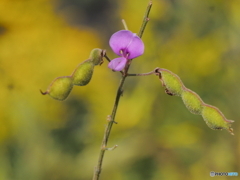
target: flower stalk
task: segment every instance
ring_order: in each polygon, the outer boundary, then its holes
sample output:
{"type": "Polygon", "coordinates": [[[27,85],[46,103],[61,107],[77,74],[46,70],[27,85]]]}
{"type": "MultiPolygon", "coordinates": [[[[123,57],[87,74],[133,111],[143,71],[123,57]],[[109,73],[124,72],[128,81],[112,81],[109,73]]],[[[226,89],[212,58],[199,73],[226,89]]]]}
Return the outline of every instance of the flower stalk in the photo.
{"type": "MultiPolygon", "coordinates": [[[[123,87],[125,80],[128,75],[128,71],[132,61],[132,59],[129,59],[128,62],[123,70],[122,77],[120,81],[118,89],[116,95],[115,101],[113,107],[112,112],[108,119],[108,123],[105,130],[104,135],[101,146],[99,155],[98,160],[97,166],[96,166],[94,171],[93,180],[99,180],[101,171],[102,169],[102,165],[106,149],[107,150],[108,150],[107,145],[110,135],[113,124],[115,122],[115,118],[120,98],[123,92],[123,87]]],[[[138,34],[139,37],[141,38],[143,34],[146,27],[147,23],[149,20],[149,14],[151,9],[152,3],[151,1],[150,1],[147,7],[142,24],[142,25],[138,34]]],[[[109,60],[106,55],[105,54],[105,58],[108,60],[109,60]]]]}

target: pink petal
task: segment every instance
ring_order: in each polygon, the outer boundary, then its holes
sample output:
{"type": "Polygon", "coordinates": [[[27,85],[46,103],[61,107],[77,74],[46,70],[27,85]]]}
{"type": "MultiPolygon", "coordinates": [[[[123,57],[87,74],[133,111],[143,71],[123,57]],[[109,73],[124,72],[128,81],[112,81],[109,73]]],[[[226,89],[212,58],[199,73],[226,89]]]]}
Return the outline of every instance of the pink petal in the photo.
{"type": "Polygon", "coordinates": [[[125,56],[126,58],[126,54],[129,54],[128,59],[131,59],[139,56],[143,54],[144,50],[144,45],[141,39],[135,34],[130,31],[126,30],[120,30],[112,35],[109,42],[110,46],[114,52],[115,53],[120,56],[125,56]],[[120,54],[122,50],[124,54],[120,54]]]}
{"type": "Polygon", "coordinates": [[[112,60],[111,61],[108,65],[109,68],[115,71],[122,71],[120,70],[124,69],[125,66],[127,62],[127,59],[123,57],[118,57],[120,58],[116,58],[112,60]]]}
{"type": "Polygon", "coordinates": [[[129,53],[128,59],[132,59],[142,55],[144,52],[144,44],[140,38],[135,34],[134,35],[131,42],[127,48],[127,50],[129,53]]]}

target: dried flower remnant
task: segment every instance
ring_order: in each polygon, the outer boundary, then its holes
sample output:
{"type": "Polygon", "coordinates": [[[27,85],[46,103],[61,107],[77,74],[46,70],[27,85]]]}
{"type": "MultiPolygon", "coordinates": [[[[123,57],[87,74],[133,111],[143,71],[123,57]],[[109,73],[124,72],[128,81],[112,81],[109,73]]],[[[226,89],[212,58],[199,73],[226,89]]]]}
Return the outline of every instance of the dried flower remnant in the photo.
{"type": "Polygon", "coordinates": [[[128,30],[120,30],[112,35],[109,42],[110,46],[114,52],[116,54],[121,57],[113,59],[108,65],[109,68],[115,71],[119,71],[123,70],[127,63],[129,59],[132,59],[142,55],[144,52],[144,45],[141,39],[134,33],[128,30]]]}

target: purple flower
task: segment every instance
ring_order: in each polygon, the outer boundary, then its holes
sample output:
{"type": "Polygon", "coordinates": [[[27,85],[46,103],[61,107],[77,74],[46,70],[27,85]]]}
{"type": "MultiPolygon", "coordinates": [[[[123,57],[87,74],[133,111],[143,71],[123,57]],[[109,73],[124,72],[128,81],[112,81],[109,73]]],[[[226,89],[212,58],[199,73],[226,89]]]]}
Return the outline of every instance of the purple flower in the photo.
{"type": "Polygon", "coordinates": [[[144,45],[142,41],[136,34],[131,32],[132,31],[124,30],[120,30],[112,35],[109,42],[110,46],[114,52],[116,54],[121,57],[113,59],[108,65],[109,68],[115,71],[119,71],[123,70],[127,63],[129,59],[132,59],[137,57],[143,54],[144,50],[144,45]]]}

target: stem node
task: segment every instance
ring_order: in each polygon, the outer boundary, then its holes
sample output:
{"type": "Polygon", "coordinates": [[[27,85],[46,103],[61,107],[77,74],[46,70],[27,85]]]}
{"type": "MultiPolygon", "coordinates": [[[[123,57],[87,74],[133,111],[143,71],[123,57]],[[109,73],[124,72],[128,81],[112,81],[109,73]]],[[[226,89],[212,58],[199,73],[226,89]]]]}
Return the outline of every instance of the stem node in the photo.
{"type": "Polygon", "coordinates": [[[116,145],[111,148],[105,148],[105,150],[111,151],[117,148],[119,146],[117,145],[116,145]]]}

